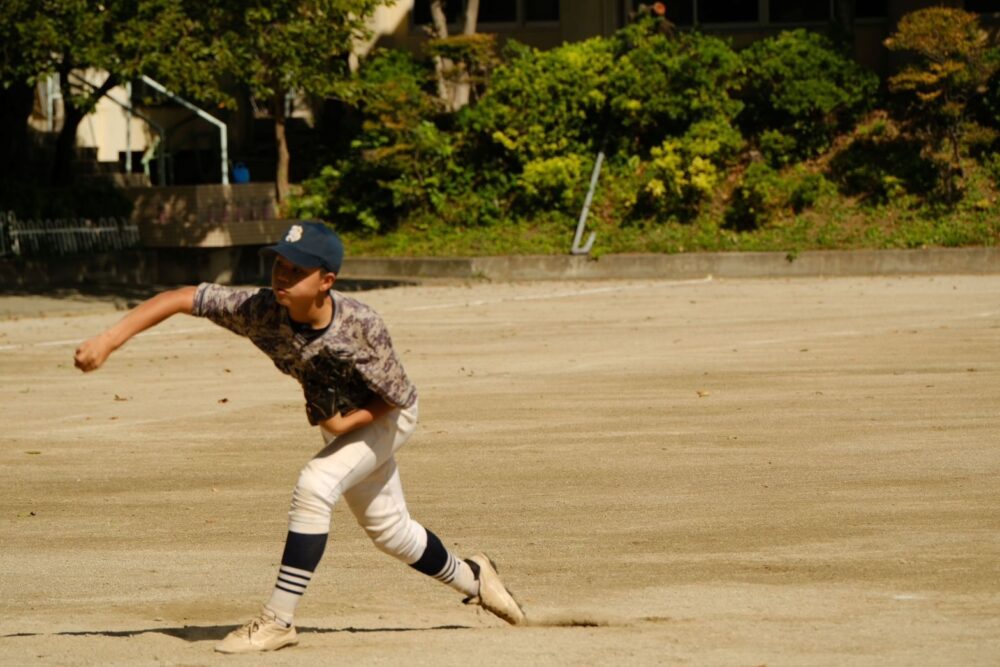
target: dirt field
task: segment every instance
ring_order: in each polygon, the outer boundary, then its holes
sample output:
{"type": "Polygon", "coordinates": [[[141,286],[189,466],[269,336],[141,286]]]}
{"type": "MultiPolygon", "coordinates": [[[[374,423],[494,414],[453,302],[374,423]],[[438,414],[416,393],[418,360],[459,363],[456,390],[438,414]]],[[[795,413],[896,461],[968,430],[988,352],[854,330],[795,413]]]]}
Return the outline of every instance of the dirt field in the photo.
{"type": "Polygon", "coordinates": [[[421,398],[421,428],[398,456],[413,515],[462,554],[487,549],[535,623],[515,629],[460,603],[456,593],[375,551],[344,507],[337,508],[327,554],[300,608],[301,645],[266,656],[230,657],[213,654],[214,641],[255,613],[270,592],[286,529],[286,511],[298,469],[320,445],[305,421],[300,390],[247,342],[200,319],[177,317],[125,347],[98,373],[85,376],[71,368],[74,344],[120,317],[121,299],[6,297],[0,309],[0,665],[316,665],[343,664],[444,665],[988,665],[1000,659],[1000,276],[931,278],[441,285],[390,289],[360,295],[383,313],[421,398]]]}

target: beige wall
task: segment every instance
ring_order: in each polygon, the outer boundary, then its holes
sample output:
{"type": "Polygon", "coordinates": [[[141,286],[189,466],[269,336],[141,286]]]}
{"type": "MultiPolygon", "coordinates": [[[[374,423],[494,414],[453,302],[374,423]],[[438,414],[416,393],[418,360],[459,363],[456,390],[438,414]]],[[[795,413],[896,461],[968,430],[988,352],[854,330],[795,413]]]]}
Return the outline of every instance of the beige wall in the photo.
{"type": "MultiPolygon", "coordinates": [[[[132,116],[130,125],[127,114],[123,108],[112,100],[127,103],[126,89],[122,86],[112,88],[107,97],[98,101],[94,111],[81,122],[77,135],[77,146],[84,148],[96,148],[98,159],[102,161],[118,161],[120,152],[126,151],[126,126],[131,126],[131,150],[136,151],[144,151],[149,144],[151,133],[146,123],[137,117],[132,116]]],[[[46,131],[47,127],[45,104],[41,104],[29,121],[31,126],[38,131],[46,131]]],[[[83,78],[95,85],[99,85],[104,79],[104,74],[96,71],[87,71],[78,74],[83,78]]],[[[63,108],[61,99],[57,98],[54,107],[54,129],[58,130],[62,125],[63,108]]],[[[44,91],[46,84],[44,79],[38,83],[39,89],[44,91]]],[[[39,94],[40,99],[44,102],[44,96],[39,94]]]]}

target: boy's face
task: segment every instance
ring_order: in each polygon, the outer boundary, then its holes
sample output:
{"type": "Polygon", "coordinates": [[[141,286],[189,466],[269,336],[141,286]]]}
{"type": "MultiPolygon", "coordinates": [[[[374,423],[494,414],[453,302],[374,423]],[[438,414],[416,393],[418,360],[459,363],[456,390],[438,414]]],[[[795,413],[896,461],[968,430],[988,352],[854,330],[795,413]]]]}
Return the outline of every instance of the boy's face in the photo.
{"type": "Polygon", "coordinates": [[[286,307],[294,305],[305,305],[315,300],[319,295],[324,294],[331,288],[336,276],[319,268],[308,269],[295,264],[278,255],[274,260],[272,267],[271,286],[277,302],[286,307]]]}

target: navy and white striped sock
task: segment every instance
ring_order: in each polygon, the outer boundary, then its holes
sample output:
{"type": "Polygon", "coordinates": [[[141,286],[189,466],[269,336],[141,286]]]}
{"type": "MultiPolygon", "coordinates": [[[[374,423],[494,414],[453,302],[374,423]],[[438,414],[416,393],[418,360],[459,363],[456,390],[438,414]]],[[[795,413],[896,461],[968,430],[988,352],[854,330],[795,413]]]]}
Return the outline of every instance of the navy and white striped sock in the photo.
{"type": "Polygon", "coordinates": [[[429,530],[425,529],[427,534],[427,545],[421,559],[410,565],[415,569],[436,579],[469,597],[476,597],[479,592],[479,583],[476,574],[467,562],[457,558],[446,549],[438,537],[429,530]]]}
{"type": "Polygon", "coordinates": [[[289,531],[274,588],[270,599],[265,606],[273,612],[278,619],[288,625],[292,624],[296,607],[307,587],[325,549],[328,534],[303,534],[289,531]]]}

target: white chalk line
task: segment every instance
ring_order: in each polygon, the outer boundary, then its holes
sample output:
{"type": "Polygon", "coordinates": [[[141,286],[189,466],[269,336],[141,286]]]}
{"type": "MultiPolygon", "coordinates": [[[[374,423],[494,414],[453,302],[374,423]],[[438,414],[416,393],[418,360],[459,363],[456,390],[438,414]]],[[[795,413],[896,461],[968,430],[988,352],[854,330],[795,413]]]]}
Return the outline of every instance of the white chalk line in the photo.
{"type": "MultiPolygon", "coordinates": [[[[777,338],[753,340],[735,344],[738,347],[742,347],[806,341],[813,339],[824,338],[854,337],[878,334],[903,329],[930,329],[940,326],[940,322],[929,323],[928,322],[900,324],[894,326],[880,327],[867,330],[846,330],[810,333],[804,332],[800,335],[777,338]]],[[[958,321],[982,319],[1000,315],[1000,311],[987,311],[984,312],[949,318],[949,321],[958,321]]]]}
{"type": "MultiPolygon", "coordinates": [[[[71,339],[30,343],[0,345],[0,351],[7,351],[17,349],[22,349],[28,347],[54,347],[71,345],[75,346],[83,342],[84,338],[71,339]]],[[[205,327],[200,327],[165,331],[150,331],[141,333],[134,337],[182,335],[190,333],[210,331],[212,329],[205,327]]]]}
{"type": "Polygon", "coordinates": [[[614,286],[530,295],[518,296],[495,299],[485,299],[412,307],[403,310],[408,312],[439,310],[485,305],[492,305],[511,302],[558,299],[563,298],[648,289],[658,287],[673,287],[708,283],[714,279],[709,275],[703,278],[677,281],[663,281],[636,285],[614,286]]]}

